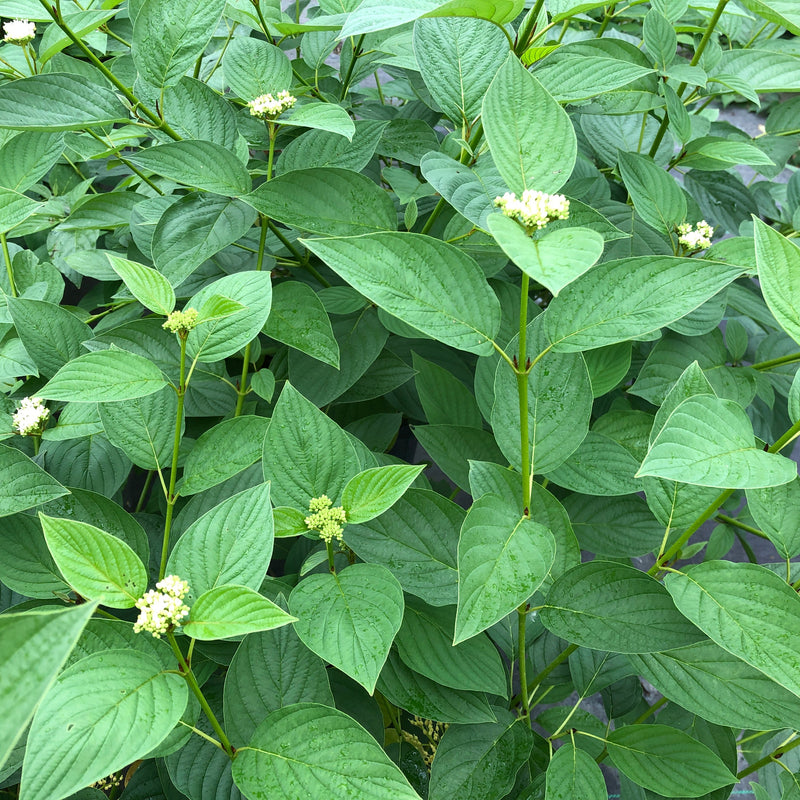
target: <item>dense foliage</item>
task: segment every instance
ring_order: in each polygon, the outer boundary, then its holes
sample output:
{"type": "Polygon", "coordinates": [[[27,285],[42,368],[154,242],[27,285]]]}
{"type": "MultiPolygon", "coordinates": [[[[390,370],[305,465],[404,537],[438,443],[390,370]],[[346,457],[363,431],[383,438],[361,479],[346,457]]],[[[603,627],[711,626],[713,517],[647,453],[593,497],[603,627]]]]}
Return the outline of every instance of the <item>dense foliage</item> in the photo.
{"type": "Polygon", "coordinates": [[[627,799],[729,796],[738,779],[757,772],[759,799],[800,797],[800,576],[800,483],[789,447],[800,431],[800,175],[793,164],[800,125],[800,12],[794,0],[632,0],[320,0],[318,4],[256,0],[0,0],[4,39],[0,49],[0,477],[0,795],[25,799],[468,800],[606,798],[608,779],[627,799]],[[764,130],[755,138],[718,116],[731,103],[764,113],[764,130]]]}

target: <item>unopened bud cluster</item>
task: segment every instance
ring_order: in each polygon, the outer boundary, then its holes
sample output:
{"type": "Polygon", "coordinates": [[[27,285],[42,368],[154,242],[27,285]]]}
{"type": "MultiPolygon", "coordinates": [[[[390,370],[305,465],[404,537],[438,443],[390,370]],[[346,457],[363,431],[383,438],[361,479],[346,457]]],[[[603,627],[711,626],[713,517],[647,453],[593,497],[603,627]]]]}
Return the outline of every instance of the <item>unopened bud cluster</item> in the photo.
{"type": "Polygon", "coordinates": [[[50,411],[45,407],[41,398],[35,397],[25,397],[20,402],[19,406],[12,419],[13,429],[20,435],[41,435],[50,411]]]}
{"type": "Polygon", "coordinates": [[[678,226],[677,231],[679,235],[679,243],[688,251],[696,251],[703,250],[711,246],[713,233],[713,228],[704,220],[700,220],[693,229],[692,224],[686,223],[678,226]]]}
{"type": "Polygon", "coordinates": [[[264,120],[272,120],[276,118],[284,111],[294,106],[297,99],[285,90],[280,92],[275,97],[271,94],[265,94],[258,97],[248,103],[251,115],[264,120]]]}
{"type": "Polygon", "coordinates": [[[569,201],[564,195],[556,194],[548,194],[534,190],[525,190],[519,199],[513,192],[508,192],[495,198],[494,205],[500,208],[503,214],[518,221],[530,232],[543,228],[551,221],[559,219],[567,219],[569,215],[569,201]]]}
{"type": "Polygon", "coordinates": [[[346,513],[343,507],[333,507],[329,497],[323,495],[317,498],[311,498],[309,505],[309,515],[305,519],[305,524],[309,530],[317,531],[322,539],[327,543],[332,542],[334,538],[343,543],[343,531],[346,520],[346,513]]]}
{"type": "Polygon", "coordinates": [[[135,606],[141,611],[133,627],[134,632],[148,631],[156,638],[169,631],[177,625],[189,612],[189,607],[183,603],[183,599],[190,589],[188,583],[173,575],[165,577],[156,584],[156,590],[147,591],[143,596],[136,601],[135,606]]]}
{"type": "Polygon", "coordinates": [[[25,45],[32,41],[35,35],[35,23],[20,19],[16,19],[4,23],[3,26],[4,35],[3,40],[5,43],[17,45],[25,45]]]}
{"type": "Polygon", "coordinates": [[[198,311],[191,307],[181,311],[172,311],[168,316],[162,327],[167,330],[182,336],[186,336],[197,324],[198,316],[198,311]]]}

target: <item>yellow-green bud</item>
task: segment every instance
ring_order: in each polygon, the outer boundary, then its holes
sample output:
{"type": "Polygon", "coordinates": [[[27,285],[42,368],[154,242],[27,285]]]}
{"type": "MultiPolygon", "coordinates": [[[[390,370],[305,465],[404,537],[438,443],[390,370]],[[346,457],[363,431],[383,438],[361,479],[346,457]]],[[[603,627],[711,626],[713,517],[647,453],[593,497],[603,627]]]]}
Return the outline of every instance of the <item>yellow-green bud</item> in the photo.
{"type": "Polygon", "coordinates": [[[172,311],[168,316],[162,327],[167,330],[182,336],[186,336],[197,324],[198,316],[198,311],[190,307],[182,311],[172,311]]]}
{"type": "Polygon", "coordinates": [[[322,539],[328,544],[335,539],[342,543],[344,525],[346,521],[346,512],[342,506],[333,507],[329,497],[323,495],[317,498],[312,498],[309,503],[309,515],[305,519],[305,523],[308,530],[317,531],[322,539]]]}

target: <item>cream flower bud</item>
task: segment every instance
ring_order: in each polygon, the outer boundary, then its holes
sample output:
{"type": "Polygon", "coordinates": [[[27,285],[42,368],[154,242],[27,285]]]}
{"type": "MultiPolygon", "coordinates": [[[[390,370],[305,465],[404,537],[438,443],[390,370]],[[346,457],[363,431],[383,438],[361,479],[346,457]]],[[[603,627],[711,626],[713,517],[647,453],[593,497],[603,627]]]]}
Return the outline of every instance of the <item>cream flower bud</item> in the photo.
{"type": "Polygon", "coordinates": [[[197,325],[198,313],[196,309],[189,307],[182,311],[172,311],[168,316],[162,327],[167,330],[176,333],[180,336],[185,336],[197,325]]]}
{"type": "Polygon", "coordinates": [[[677,227],[677,231],[679,235],[679,242],[688,252],[697,251],[706,249],[712,245],[713,228],[704,220],[700,220],[694,228],[691,224],[686,223],[677,227]]]}
{"type": "Polygon", "coordinates": [[[3,23],[4,37],[4,42],[17,45],[24,45],[33,40],[35,33],[35,23],[24,20],[16,19],[3,23]]]}
{"type": "Polygon", "coordinates": [[[133,629],[136,633],[144,631],[150,632],[153,637],[157,638],[173,629],[189,612],[189,607],[182,602],[183,598],[189,591],[189,584],[173,575],[165,577],[156,584],[156,590],[147,591],[143,596],[136,601],[135,605],[140,611],[139,616],[134,624],[133,629]]]}
{"type": "Polygon", "coordinates": [[[276,97],[271,94],[264,94],[247,103],[251,115],[266,120],[272,120],[276,118],[284,111],[294,106],[296,102],[296,98],[287,91],[286,90],[279,92],[276,97]]]}
{"type": "Polygon", "coordinates": [[[309,515],[304,519],[308,530],[317,531],[322,539],[328,544],[335,539],[342,543],[344,525],[346,521],[346,513],[343,507],[332,507],[332,501],[325,494],[317,498],[312,498],[309,503],[309,515]]]}
{"type": "Polygon", "coordinates": [[[525,190],[519,199],[514,193],[509,192],[495,198],[494,205],[500,208],[503,214],[518,221],[531,233],[546,226],[550,222],[557,219],[567,219],[569,215],[569,201],[564,195],[556,194],[552,195],[534,190],[525,190]]]}
{"type": "Polygon", "coordinates": [[[49,410],[45,407],[41,398],[35,397],[25,397],[20,402],[19,406],[12,419],[13,429],[20,435],[40,435],[49,416],[49,410]]]}

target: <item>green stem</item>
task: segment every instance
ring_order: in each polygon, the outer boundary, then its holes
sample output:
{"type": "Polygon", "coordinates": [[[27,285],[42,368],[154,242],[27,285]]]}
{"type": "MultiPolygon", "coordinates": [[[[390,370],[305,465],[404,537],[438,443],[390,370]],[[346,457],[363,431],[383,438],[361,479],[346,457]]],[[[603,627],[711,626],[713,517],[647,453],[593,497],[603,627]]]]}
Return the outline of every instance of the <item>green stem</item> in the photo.
{"type": "Polygon", "coordinates": [[[0,242],[2,245],[3,255],[12,297],[17,297],[18,295],[14,278],[12,264],[7,242],[7,238],[5,233],[0,233],[0,242]]]}
{"type": "Polygon", "coordinates": [[[757,564],[758,560],[752,548],[741,531],[735,530],[734,532],[744,551],[750,563],[757,564]]]}
{"type": "Polygon", "coordinates": [[[762,767],[767,765],[780,758],[785,754],[800,745],[800,736],[790,742],[777,748],[770,753],[741,771],[737,775],[737,779],[741,779],[755,772],[762,767]]]}
{"type": "Polygon", "coordinates": [[[149,178],[140,170],[120,153],[122,146],[115,146],[111,143],[107,141],[90,129],[85,129],[87,133],[102,144],[111,150],[118,159],[144,182],[150,186],[158,194],[163,196],[164,192],[149,178]]]}
{"type": "Polygon", "coordinates": [[[755,535],[761,538],[768,539],[769,537],[757,528],[745,524],[734,518],[722,513],[717,513],[716,518],[717,520],[723,523],[750,533],[755,535]]]}
{"type": "Polygon", "coordinates": [[[544,0],[537,0],[531,10],[525,18],[517,34],[517,39],[514,51],[517,56],[521,56],[529,46],[532,36],[535,30],[539,15],[544,4],[544,0]]]}
{"type": "Polygon", "coordinates": [[[335,575],[336,573],[334,554],[332,542],[328,541],[330,542],[326,542],[326,547],[330,573],[335,575]]]}
{"type": "Polygon", "coordinates": [[[180,345],[180,370],[179,383],[177,391],[178,403],[177,407],[169,485],[166,499],[167,505],[163,538],[161,558],[159,573],[159,581],[165,576],[167,560],[169,553],[169,544],[172,520],[177,497],[175,495],[175,487],[177,478],[179,450],[180,446],[184,402],[186,390],[186,335],[179,335],[180,345]]]}
{"type": "Polygon", "coordinates": [[[550,673],[562,663],[569,658],[572,653],[577,650],[579,645],[575,644],[571,644],[548,664],[541,672],[536,675],[528,686],[528,696],[544,680],[545,680],[550,673]]]}
{"type": "Polygon", "coordinates": [[[522,697],[522,704],[528,726],[532,727],[530,707],[530,694],[527,690],[526,635],[527,604],[523,603],[517,610],[518,614],[518,651],[520,682],[522,697]]]}
{"type": "Polygon", "coordinates": [[[192,671],[182,653],[173,633],[168,631],[167,638],[181,667],[183,675],[216,733],[226,754],[232,759],[234,758],[234,750],[226,734],[209,705],[192,671]]]}
{"type": "Polygon", "coordinates": [[[52,7],[44,0],[38,0],[53,19],[55,23],[84,54],[87,58],[123,95],[134,108],[139,108],[155,126],[163,131],[174,140],[178,140],[182,138],[156,113],[147,106],[122,83],[95,55],[72,30],[64,21],[62,16],[58,10],[52,7]]]}
{"type": "Polygon", "coordinates": [[[285,236],[272,220],[268,220],[267,224],[270,229],[284,246],[294,257],[302,268],[306,269],[322,286],[327,288],[331,286],[330,282],[325,279],[314,266],[310,264],[308,256],[303,256],[298,250],[285,236]]]}
{"type": "Polygon", "coordinates": [[[613,3],[608,6],[604,8],[604,16],[597,34],[597,38],[601,38],[603,35],[614,14],[615,8],[616,3],[613,3]]]}
{"type": "Polygon", "coordinates": [[[349,89],[356,62],[360,54],[361,48],[366,34],[361,34],[353,49],[352,57],[347,70],[343,83],[340,98],[340,100],[344,100],[347,96],[349,89]]]}
{"type": "Polygon", "coordinates": [[[527,518],[530,514],[531,480],[532,459],[530,449],[529,421],[528,414],[529,409],[526,335],[527,331],[527,311],[529,291],[529,276],[523,272],[520,299],[519,322],[519,353],[518,364],[515,372],[517,385],[520,422],[521,465],[522,475],[522,491],[523,515],[527,518]]]}
{"type": "MultiPolygon", "coordinates": [[[[251,346],[252,342],[248,342],[244,351],[244,362],[237,392],[237,400],[234,415],[236,417],[240,416],[242,411],[244,400],[248,392],[247,382],[250,360],[251,346]]],[[[266,216],[259,213],[261,229],[256,268],[257,273],[262,270],[266,235],[268,229],[266,216]]],[[[268,172],[267,180],[269,180],[270,172],[268,172]]]]}
{"type": "Polygon", "coordinates": [[[149,470],[146,479],[133,513],[138,513],[142,511],[155,475],[155,470],[149,470]]]}
{"type": "Polygon", "coordinates": [[[440,198],[439,200],[426,221],[420,232],[423,235],[428,234],[434,223],[443,210],[447,203],[444,198],[440,198]]]}
{"type": "Polygon", "coordinates": [[[272,176],[276,133],[276,127],[273,121],[269,120],[266,124],[268,129],[269,139],[267,171],[266,181],[270,181],[272,176]]]}
{"type": "Polygon", "coordinates": [[[751,368],[761,371],[765,371],[778,366],[795,363],[800,361],[800,353],[794,353],[792,354],[753,364],[751,368]]]}
{"type": "MultiPolygon", "coordinates": [[[[719,0],[718,4],[713,14],[690,63],[691,66],[696,66],[700,59],[721,16],[729,0],[719,0]]],[[[650,157],[654,157],[662,141],[667,129],[669,122],[669,118],[665,111],[661,124],[649,152],[650,157]]],[[[677,87],[677,94],[680,99],[688,84],[683,82],[677,87]]]]}

